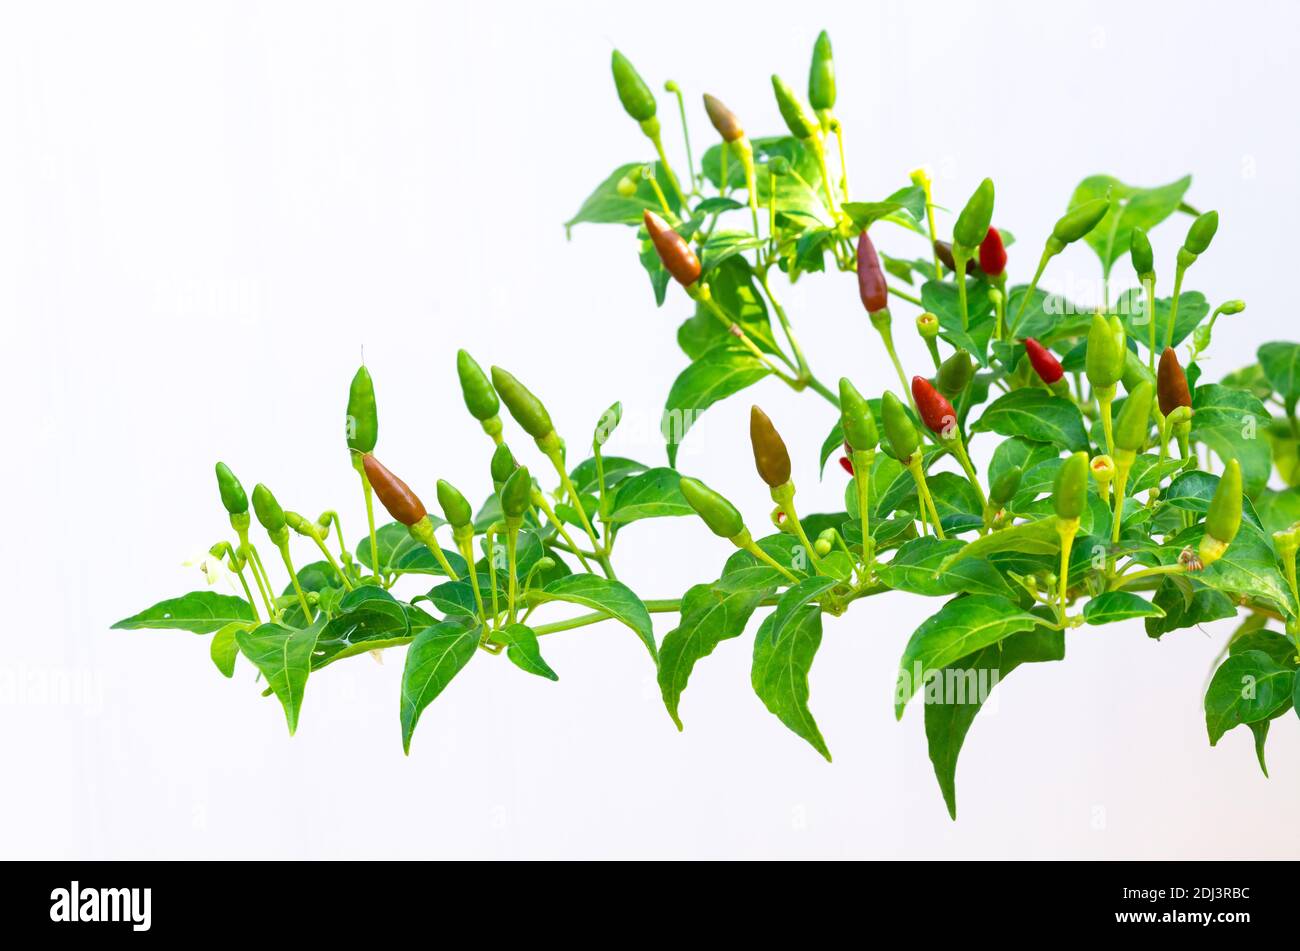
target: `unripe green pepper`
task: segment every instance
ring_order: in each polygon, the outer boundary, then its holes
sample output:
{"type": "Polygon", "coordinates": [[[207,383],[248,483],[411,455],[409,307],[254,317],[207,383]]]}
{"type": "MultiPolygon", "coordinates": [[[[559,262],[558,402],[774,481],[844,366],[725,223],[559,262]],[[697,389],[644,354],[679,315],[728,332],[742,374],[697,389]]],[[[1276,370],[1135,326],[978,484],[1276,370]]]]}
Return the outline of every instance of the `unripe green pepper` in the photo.
{"type": "Polygon", "coordinates": [[[506,481],[501,492],[500,497],[502,512],[508,522],[521,519],[528,508],[531,496],[532,482],[530,474],[526,466],[519,466],[506,481]]]}
{"type": "Polygon", "coordinates": [[[460,349],[457,354],[457,371],[465,404],[471,415],[480,421],[486,421],[498,415],[499,409],[499,399],[487,375],[480,366],[466,350],[460,349]]]}
{"type": "Polygon", "coordinates": [[[959,215],[953,229],[954,244],[960,244],[967,252],[967,258],[981,244],[987,234],[991,223],[994,204],[994,185],[990,178],[985,178],[979,185],[959,215]]]}
{"type": "Polygon", "coordinates": [[[1209,211],[1200,215],[1192,222],[1183,245],[1184,249],[1194,255],[1200,255],[1207,250],[1218,228],[1219,220],[1217,211],[1209,211]]]}
{"type": "Polygon", "coordinates": [[[915,426],[902,402],[890,391],[884,391],[881,402],[882,423],[888,441],[894,456],[905,465],[919,449],[919,436],[915,426]]]}
{"type": "Polygon", "coordinates": [[[767,415],[756,405],[751,407],[750,434],[756,468],[763,481],[773,490],[787,485],[791,478],[791,462],[785,443],[767,415]]]}
{"type": "Polygon", "coordinates": [[[997,479],[990,485],[989,500],[994,507],[1001,508],[1014,497],[1022,479],[1023,471],[1020,466],[1012,466],[999,475],[997,479]]]}
{"type": "Polygon", "coordinates": [[[273,535],[283,531],[286,525],[286,519],[284,511],[269,489],[263,483],[259,483],[255,486],[252,496],[252,504],[257,519],[268,532],[273,535]]]}
{"type": "Polygon", "coordinates": [[[695,478],[684,477],[679,480],[679,488],[687,502],[713,533],[723,538],[732,539],[741,534],[745,528],[742,516],[734,506],[724,497],[695,478]]]}
{"type": "Polygon", "coordinates": [[[1234,458],[1227,461],[1225,468],[1208,508],[1205,523],[1205,534],[1198,549],[1198,555],[1203,565],[1207,566],[1221,558],[1239,530],[1242,518],[1243,502],[1242,476],[1239,462],[1234,458]]]}
{"type": "Polygon", "coordinates": [[[839,385],[841,412],[841,426],[848,446],[855,451],[875,450],[879,442],[878,430],[868,402],[847,378],[841,378],[839,385]]]}
{"type": "Polygon", "coordinates": [[[1088,337],[1085,359],[1085,372],[1093,388],[1103,388],[1114,387],[1122,377],[1124,366],[1124,350],[1118,345],[1111,325],[1102,313],[1095,313],[1093,318],[1088,337]]]}
{"type": "Polygon", "coordinates": [[[779,110],[793,137],[802,140],[813,138],[820,133],[820,125],[809,116],[803,105],[789,85],[777,75],[773,74],[771,80],[779,110]]]}
{"type": "Polygon", "coordinates": [[[916,318],[916,324],[919,335],[925,340],[933,340],[938,337],[941,328],[937,316],[930,312],[924,312],[916,318]]]}
{"type": "Polygon", "coordinates": [[[1110,198],[1098,198],[1083,203],[1068,212],[1059,219],[1054,226],[1049,245],[1057,253],[1067,245],[1081,239],[1091,232],[1101,221],[1110,209],[1110,198]]]}
{"type": "Polygon", "coordinates": [[[831,44],[827,32],[823,30],[815,42],[809,77],[808,99],[813,108],[819,111],[833,109],[836,99],[836,86],[831,44]]]}
{"type": "Polygon", "coordinates": [[[317,526],[308,519],[297,512],[286,510],[284,513],[285,521],[288,527],[301,536],[320,540],[322,535],[317,526]]]}
{"type": "Polygon", "coordinates": [[[1125,356],[1122,382],[1126,392],[1132,392],[1140,382],[1145,381],[1154,383],[1155,379],[1148,367],[1135,352],[1124,347],[1125,356]]]}
{"type": "Polygon", "coordinates": [[[351,382],[347,409],[346,432],[348,446],[352,450],[363,454],[373,451],[377,441],[377,413],[373,381],[366,367],[361,366],[351,382]]]}
{"type": "Polygon", "coordinates": [[[1089,466],[1088,453],[1080,451],[1068,457],[1058,473],[1054,484],[1053,499],[1055,514],[1061,519],[1078,519],[1082,513],[1086,503],[1089,466]]]}
{"type": "Polygon", "coordinates": [[[490,466],[491,478],[498,487],[502,486],[515,470],[517,464],[509,447],[503,443],[497,447],[491,458],[490,466]]]}
{"type": "Polygon", "coordinates": [[[1143,380],[1126,398],[1115,423],[1114,440],[1116,450],[1128,453],[1138,453],[1144,447],[1150,426],[1150,417],[1154,388],[1149,381],[1143,380]]]}
{"type": "Polygon", "coordinates": [[[1136,226],[1131,233],[1130,252],[1132,264],[1140,280],[1144,281],[1154,276],[1154,254],[1149,238],[1145,230],[1136,226]]]}
{"type": "Polygon", "coordinates": [[[657,110],[657,103],[650,89],[627,58],[617,50],[613,50],[611,58],[611,67],[619,99],[628,115],[637,121],[643,123],[655,118],[657,110]]]}
{"type": "Polygon", "coordinates": [[[223,462],[217,462],[215,468],[216,476],[220,495],[223,505],[229,514],[233,516],[247,513],[249,504],[247,496],[241,484],[227,465],[223,462]]]}
{"type": "Polygon", "coordinates": [[[491,370],[492,383],[513,418],[529,434],[540,441],[554,432],[554,427],[547,411],[539,399],[512,375],[499,367],[493,366],[491,370]]]}
{"type": "Polygon", "coordinates": [[[458,490],[445,480],[438,480],[436,487],[437,499],[447,521],[454,529],[459,529],[472,524],[473,514],[470,504],[458,490]]]}
{"type": "Polygon", "coordinates": [[[938,391],[951,400],[966,389],[974,374],[974,367],[969,352],[964,349],[958,349],[940,364],[936,380],[938,391]]]}

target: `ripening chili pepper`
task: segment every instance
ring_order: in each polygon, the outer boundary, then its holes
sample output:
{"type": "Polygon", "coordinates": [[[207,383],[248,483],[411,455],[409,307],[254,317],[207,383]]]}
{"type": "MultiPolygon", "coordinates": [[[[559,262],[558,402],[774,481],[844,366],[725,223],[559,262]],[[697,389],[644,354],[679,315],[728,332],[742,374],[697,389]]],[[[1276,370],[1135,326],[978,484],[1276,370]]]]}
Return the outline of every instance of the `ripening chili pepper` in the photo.
{"type": "Polygon", "coordinates": [[[697,479],[683,476],[679,481],[680,490],[689,505],[700,517],[714,534],[727,539],[732,539],[740,535],[745,529],[743,518],[735,507],[724,497],[697,479]]]}
{"type": "Polygon", "coordinates": [[[882,425],[892,453],[900,461],[906,464],[919,449],[919,435],[912,420],[902,402],[890,391],[884,391],[881,402],[882,425]]]}
{"type": "Polygon", "coordinates": [[[1117,342],[1111,325],[1102,314],[1096,313],[1093,318],[1088,337],[1085,359],[1085,370],[1089,381],[1094,388],[1102,388],[1113,387],[1122,377],[1124,370],[1126,348],[1122,349],[1117,342]]]}
{"type": "Polygon", "coordinates": [[[1144,281],[1154,274],[1154,253],[1148,236],[1145,230],[1136,226],[1132,231],[1130,243],[1130,254],[1132,265],[1140,280],[1144,281]]]}
{"type": "Polygon", "coordinates": [[[373,450],[377,441],[377,413],[373,381],[366,367],[361,366],[351,382],[347,409],[346,432],[348,446],[351,450],[361,453],[367,453],[373,450]]]}
{"type": "Polygon", "coordinates": [[[810,103],[815,110],[821,111],[833,109],[836,99],[836,84],[831,45],[827,31],[822,30],[815,42],[809,77],[808,96],[810,103]]]}
{"type": "Polygon", "coordinates": [[[665,269],[684,287],[689,287],[699,280],[701,273],[701,263],[689,244],[658,215],[647,209],[643,215],[643,224],[665,269]]]}
{"type": "Polygon", "coordinates": [[[526,466],[520,466],[508,478],[500,494],[502,512],[508,522],[521,519],[527,510],[531,499],[532,483],[530,474],[526,466]]]}
{"type": "Polygon", "coordinates": [[[1014,496],[1018,489],[1024,472],[1020,466],[1012,466],[1003,472],[991,483],[989,493],[989,500],[992,505],[998,508],[1003,507],[1014,496]]]}
{"type": "Polygon", "coordinates": [[[457,354],[457,371],[465,405],[472,416],[482,422],[497,416],[499,409],[499,399],[487,375],[480,366],[466,350],[460,349],[457,354]]]}
{"type": "Polygon", "coordinates": [[[857,275],[861,300],[868,313],[872,314],[886,309],[888,305],[888,288],[881,262],[867,231],[863,230],[860,234],[857,247],[857,275]]]}
{"type": "Polygon", "coordinates": [[[535,439],[542,440],[554,433],[554,427],[547,411],[539,399],[512,375],[499,367],[493,366],[491,370],[492,383],[511,415],[524,430],[535,439]]]}
{"type": "Polygon", "coordinates": [[[955,398],[966,389],[974,374],[974,366],[968,351],[961,347],[940,364],[935,382],[940,393],[950,400],[955,398]]]}
{"type": "Polygon", "coordinates": [[[1198,256],[1207,250],[1218,228],[1219,220],[1217,211],[1208,211],[1199,216],[1192,222],[1183,245],[1186,250],[1192,254],[1198,256]]]}
{"type": "Polygon", "coordinates": [[[252,496],[252,504],[257,519],[273,538],[277,534],[285,531],[286,521],[285,513],[271,491],[263,483],[259,483],[255,486],[252,496]]]}
{"type": "Polygon", "coordinates": [[[874,450],[879,442],[878,429],[868,402],[848,378],[841,378],[839,385],[839,391],[841,411],[841,427],[845,437],[846,445],[849,451],[865,451],[874,450]]]}
{"type": "Polygon", "coordinates": [[[788,484],[791,478],[791,462],[785,443],[767,415],[756,405],[751,407],[750,428],[750,435],[756,468],[763,481],[772,489],[780,488],[788,484]]]}
{"type": "Polygon", "coordinates": [[[1150,427],[1150,414],[1154,391],[1150,383],[1144,380],[1127,396],[1115,422],[1114,441],[1117,452],[1134,453],[1141,451],[1145,444],[1150,427]]]}
{"type": "Polygon", "coordinates": [[[643,123],[654,118],[657,111],[657,103],[650,89],[627,58],[617,50],[613,50],[611,58],[611,67],[619,99],[628,115],[637,121],[643,123]]]}
{"type": "Polygon", "coordinates": [[[492,481],[499,487],[506,481],[516,468],[516,462],[509,447],[503,443],[497,447],[491,458],[490,469],[492,481]]]}
{"type": "Polygon", "coordinates": [[[461,529],[472,524],[473,514],[470,504],[459,490],[444,480],[437,480],[437,497],[440,506],[448,523],[455,529],[461,529]]]}
{"type": "Polygon", "coordinates": [[[791,133],[795,138],[803,140],[813,138],[820,133],[820,125],[809,116],[791,87],[777,75],[773,73],[771,80],[780,113],[791,133]]]}
{"type": "Polygon", "coordinates": [[[970,257],[975,249],[979,247],[989,232],[994,204],[994,185],[990,178],[985,178],[978,186],[959,215],[953,229],[954,245],[959,244],[966,249],[965,257],[970,257]]]}
{"type": "Polygon", "coordinates": [[[1166,348],[1160,358],[1157,377],[1157,388],[1160,410],[1163,415],[1167,417],[1178,407],[1192,407],[1191,398],[1186,377],[1173,348],[1166,348]]]}
{"type": "Polygon", "coordinates": [[[1089,461],[1087,452],[1079,451],[1068,457],[1058,473],[1054,484],[1053,499],[1055,514],[1061,519],[1079,519],[1086,504],[1089,461]]]}
{"type": "Polygon", "coordinates": [[[384,507],[395,520],[409,527],[421,521],[427,514],[425,506],[407,484],[391,472],[371,454],[367,453],[363,456],[364,471],[369,482],[384,507]]]}
{"type": "Polygon", "coordinates": [[[1000,277],[1005,271],[1008,258],[1000,233],[996,228],[990,227],[986,236],[980,244],[978,257],[980,269],[986,274],[995,278],[1000,277]]]}
{"type": "Polygon", "coordinates": [[[854,466],[848,456],[841,456],[839,460],[839,464],[844,471],[852,477],[855,473],[854,466]]]}
{"type": "Polygon", "coordinates": [[[920,376],[914,376],[911,383],[912,393],[917,410],[923,422],[933,432],[948,439],[956,424],[956,413],[948,399],[936,390],[930,381],[920,376]]]}
{"type": "Polygon", "coordinates": [[[1033,337],[1025,339],[1024,343],[1031,365],[1042,381],[1050,386],[1062,379],[1064,372],[1060,363],[1054,355],[1037,341],[1033,337]]]}
{"type": "Polygon", "coordinates": [[[1228,460],[1208,508],[1205,523],[1205,533],[1198,548],[1198,555],[1202,565],[1208,566],[1221,558],[1237,534],[1242,520],[1243,502],[1242,476],[1239,461],[1234,458],[1228,460]]]}
{"type": "Polygon", "coordinates": [[[1055,253],[1059,253],[1065,246],[1079,240],[1095,229],[1110,209],[1110,198],[1099,198],[1087,201],[1070,210],[1057,221],[1053,228],[1052,235],[1049,241],[1049,247],[1056,241],[1055,253]]]}
{"type": "Polygon", "coordinates": [[[725,142],[735,142],[744,137],[744,129],[739,119],[728,107],[715,97],[706,93],[703,97],[705,109],[711,123],[725,142]]]}
{"type": "Polygon", "coordinates": [[[224,462],[217,462],[215,468],[217,482],[222,503],[229,514],[233,516],[247,513],[249,505],[247,496],[240,482],[224,462]]]}

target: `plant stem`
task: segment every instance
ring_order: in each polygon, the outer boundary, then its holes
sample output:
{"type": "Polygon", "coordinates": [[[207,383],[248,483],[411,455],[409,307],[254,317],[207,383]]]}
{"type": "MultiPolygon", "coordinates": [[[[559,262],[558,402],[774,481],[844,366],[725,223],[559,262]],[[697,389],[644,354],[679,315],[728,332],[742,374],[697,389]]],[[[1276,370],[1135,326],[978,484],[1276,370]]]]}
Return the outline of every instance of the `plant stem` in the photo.
{"type": "Polygon", "coordinates": [[[353,452],[353,464],[360,477],[363,490],[372,559],[371,566],[372,574],[382,580],[379,565],[377,539],[374,516],[373,491],[365,472],[361,455],[353,452]]]}
{"type": "Polygon", "coordinates": [[[563,453],[560,449],[553,449],[546,454],[560,477],[562,486],[578,516],[582,526],[592,544],[592,549],[606,576],[612,580],[616,577],[607,553],[598,538],[583,506],[578,493],[565,468],[563,453]]]}
{"type": "Polygon", "coordinates": [[[1170,317],[1165,336],[1165,348],[1171,347],[1175,328],[1182,285],[1186,269],[1185,265],[1179,264],[1176,269],[1174,286],[1170,317]]]}
{"type": "Polygon", "coordinates": [[[696,192],[696,179],[693,167],[693,158],[689,135],[689,129],[684,104],[684,98],[681,90],[674,82],[672,91],[675,95],[678,105],[688,163],[688,173],[692,192],[696,192]]]}
{"type": "Polygon", "coordinates": [[[913,295],[907,293],[893,286],[888,286],[887,291],[900,299],[919,307],[924,307],[923,301],[919,298],[913,295]]]}
{"type": "Polygon", "coordinates": [[[543,492],[536,490],[532,496],[533,503],[542,510],[549,520],[556,528],[559,535],[569,546],[571,551],[577,557],[585,571],[589,573],[593,570],[590,565],[547,500],[543,492]]]}
{"type": "Polygon", "coordinates": [[[764,563],[776,570],[793,583],[797,583],[799,579],[790,571],[779,563],[771,556],[760,548],[757,544],[751,540],[750,544],[743,549],[764,563]]]}
{"type": "Polygon", "coordinates": [[[806,379],[811,376],[810,369],[784,309],[774,296],[768,280],[768,267],[762,267],[757,272],[760,286],[769,300],[789,343],[796,360],[799,374],[801,378],[806,379]]]}
{"type": "Polygon", "coordinates": [[[1154,375],[1156,371],[1156,337],[1157,333],[1155,300],[1154,296],[1155,288],[1155,281],[1153,277],[1143,282],[1145,295],[1148,321],[1150,325],[1149,330],[1149,368],[1154,375]]]}
{"type": "Polygon", "coordinates": [[[518,524],[513,525],[507,522],[506,535],[508,582],[507,625],[515,623],[516,615],[517,585],[516,570],[516,555],[518,524]]]}
{"type": "Polygon", "coordinates": [[[688,205],[676,176],[667,158],[662,142],[662,135],[657,133],[651,137],[659,159],[668,177],[679,203],[684,208],[688,205]]]}
{"type": "Polygon", "coordinates": [[[962,250],[960,254],[957,248],[954,248],[954,262],[956,266],[956,281],[958,290],[963,332],[967,332],[969,328],[968,303],[967,299],[966,278],[967,258],[962,250]]]}
{"type": "Polygon", "coordinates": [[[921,461],[922,454],[918,450],[908,464],[908,468],[912,475],[917,486],[922,508],[928,509],[934,528],[936,536],[941,540],[945,538],[938,514],[931,495],[921,461]]]}
{"type": "Polygon", "coordinates": [[[339,575],[344,587],[348,591],[353,591],[353,586],[346,576],[333,555],[329,550],[323,539],[313,535],[312,539],[322,553],[333,570],[339,575]]]}
{"type": "Polygon", "coordinates": [[[292,563],[287,539],[282,543],[277,544],[290,577],[292,584],[307,622],[311,623],[314,618],[292,563]]]}
{"type": "Polygon", "coordinates": [[[1015,318],[1008,330],[1009,336],[1013,337],[1029,301],[1033,295],[1049,261],[1053,255],[1050,248],[1045,248],[1036,269],[1034,276],[1026,290],[1015,318]]]}

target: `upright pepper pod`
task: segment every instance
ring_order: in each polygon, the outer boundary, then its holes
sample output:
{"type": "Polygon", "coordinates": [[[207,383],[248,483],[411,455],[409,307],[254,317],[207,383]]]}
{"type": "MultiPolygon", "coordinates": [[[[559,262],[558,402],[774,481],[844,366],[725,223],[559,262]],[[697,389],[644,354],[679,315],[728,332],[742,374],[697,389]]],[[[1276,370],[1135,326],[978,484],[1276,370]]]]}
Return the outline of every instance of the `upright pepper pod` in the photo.
{"type": "Polygon", "coordinates": [[[994,204],[994,186],[991,178],[985,178],[978,186],[959,215],[953,229],[954,258],[964,257],[969,258],[985,239],[990,228],[994,204]]]}
{"type": "Polygon", "coordinates": [[[801,140],[815,139],[820,135],[820,125],[808,113],[791,87],[778,75],[773,74],[771,80],[778,107],[784,121],[794,137],[801,140]]]}
{"type": "Polygon", "coordinates": [[[1184,250],[1197,257],[1206,251],[1217,231],[1219,223],[1219,217],[1217,211],[1208,211],[1197,217],[1190,226],[1183,245],[1184,250]]]}
{"type": "Polygon", "coordinates": [[[508,524],[522,519],[528,508],[531,498],[532,483],[531,476],[526,466],[519,466],[506,481],[500,496],[501,507],[508,524]]]}
{"type": "Polygon", "coordinates": [[[223,462],[217,462],[215,468],[219,492],[222,503],[230,516],[246,515],[249,507],[248,498],[241,484],[227,465],[223,462]]]}
{"type": "Polygon", "coordinates": [[[889,447],[895,458],[906,465],[918,451],[920,443],[919,435],[912,420],[901,401],[890,391],[884,391],[881,402],[882,424],[889,447]]]}
{"type": "Polygon", "coordinates": [[[1130,246],[1130,256],[1133,267],[1140,281],[1144,283],[1155,276],[1154,265],[1154,253],[1148,235],[1142,227],[1135,227],[1131,233],[1130,246]]]}
{"type": "Polygon", "coordinates": [[[494,387],[513,418],[526,432],[540,443],[544,441],[557,441],[553,424],[546,409],[539,399],[511,374],[494,365],[491,369],[491,376],[494,387]]]}
{"type": "Polygon", "coordinates": [[[812,107],[820,113],[833,109],[836,101],[836,85],[831,43],[827,32],[823,29],[815,42],[809,75],[808,98],[812,107]]]}
{"type": "Polygon", "coordinates": [[[286,519],[284,511],[270,490],[263,483],[259,483],[255,486],[252,496],[252,503],[254,512],[258,520],[271,536],[273,540],[286,531],[286,519]]]}
{"type": "Polygon", "coordinates": [[[1080,451],[1069,456],[1059,471],[1054,485],[1053,496],[1054,509],[1058,518],[1078,520],[1086,504],[1089,461],[1087,452],[1080,451]]]}
{"type": "Polygon", "coordinates": [[[724,497],[697,479],[682,476],[679,482],[680,489],[688,504],[705,523],[712,532],[722,538],[733,539],[741,535],[745,530],[743,519],[738,510],[724,497]]]}
{"type": "Polygon", "coordinates": [[[618,96],[624,109],[630,117],[643,125],[656,117],[657,103],[650,89],[627,58],[617,50],[613,50],[611,58],[611,68],[618,96]]]}
{"type": "Polygon", "coordinates": [[[1015,496],[1023,476],[1023,469],[1019,466],[1011,466],[1000,474],[990,485],[989,500],[992,505],[997,508],[1002,508],[1015,496]]]}
{"type": "Polygon", "coordinates": [[[704,106],[710,122],[724,141],[730,143],[737,142],[745,136],[743,127],[739,119],[727,106],[714,96],[706,93],[703,97],[704,106]]]}
{"type": "Polygon", "coordinates": [[[1242,519],[1243,503],[1242,475],[1239,462],[1234,458],[1228,460],[1215,492],[1208,507],[1205,523],[1205,533],[1198,548],[1198,557],[1203,566],[1208,566],[1221,558],[1237,534],[1242,519]]]}
{"type": "Polygon", "coordinates": [[[1144,379],[1126,398],[1116,421],[1114,435],[1117,464],[1122,465],[1119,454],[1135,454],[1143,449],[1150,427],[1150,412],[1154,393],[1151,384],[1144,379]]]}
{"type": "Polygon", "coordinates": [[[1160,357],[1157,379],[1157,389],[1161,414],[1167,417],[1178,407],[1191,407],[1192,403],[1187,380],[1173,348],[1166,348],[1160,357]]]}
{"type": "Polygon", "coordinates": [[[346,436],[349,449],[359,453],[367,453],[373,450],[377,441],[377,411],[373,381],[366,367],[362,366],[357,371],[350,385],[346,424],[346,436]]]}
{"type": "Polygon", "coordinates": [[[867,231],[863,230],[859,236],[857,248],[857,276],[861,301],[870,315],[888,309],[888,287],[881,262],[867,231]]]}
{"type": "Polygon", "coordinates": [[[1110,209],[1110,198],[1093,199],[1082,203],[1065,214],[1054,225],[1049,245],[1055,247],[1054,253],[1059,253],[1064,247],[1081,239],[1094,230],[1110,209]]]}
{"type": "Polygon", "coordinates": [[[702,270],[699,259],[689,244],[657,214],[647,209],[643,212],[643,224],[665,269],[684,287],[689,287],[699,280],[702,270]]]}
{"type": "Polygon", "coordinates": [[[914,376],[911,383],[913,399],[922,420],[931,431],[945,438],[949,438],[956,425],[956,415],[951,403],[926,379],[920,376],[914,376]]]}
{"type": "Polygon", "coordinates": [[[1064,371],[1060,363],[1052,353],[1035,339],[1031,337],[1024,340],[1026,351],[1031,365],[1041,380],[1050,387],[1062,380],[1064,371]]]}
{"type": "Polygon", "coordinates": [[[480,422],[485,430],[495,438],[499,437],[502,427],[498,416],[500,403],[498,396],[490,380],[481,367],[466,350],[460,349],[457,353],[457,372],[465,405],[470,414],[480,422]]]}
{"type": "Polygon", "coordinates": [[[1116,341],[1112,327],[1101,313],[1095,313],[1089,330],[1085,359],[1085,371],[1089,381],[1095,389],[1113,389],[1122,377],[1124,369],[1124,353],[1116,341]]]}
{"type": "MultiPolygon", "coordinates": [[[[974,365],[968,351],[961,347],[943,361],[938,370],[935,382],[940,393],[949,400],[954,399],[966,389],[974,375],[974,365]]],[[[918,410],[921,404],[917,401],[918,410]]]]}
{"type": "Polygon", "coordinates": [[[996,228],[990,227],[985,237],[979,246],[978,258],[980,270],[994,279],[1003,278],[1008,258],[1000,233],[996,228]]]}
{"type": "Polygon", "coordinates": [[[517,465],[514,457],[508,446],[503,443],[495,449],[490,462],[490,471],[492,480],[498,491],[514,471],[517,465]]]}
{"type": "Polygon", "coordinates": [[[457,531],[470,528],[472,533],[472,523],[473,515],[471,506],[462,493],[445,480],[437,480],[437,497],[441,508],[448,523],[457,531]]]}
{"type": "Polygon", "coordinates": [[[853,451],[867,451],[874,450],[879,442],[878,430],[868,402],[848,378],[841,378],[839,386],[841,413],[841,426],[848,448],[853,451]]]}
{"type": "Polygon", "coordinates": [[[768,486],[775,490],[788,484],[791,479],[791,462],[785,443],[767,415],[758,406],[751,406],[750,434],[755,463],[759,475],[768,486]]]}
{"type": "Polygon", "coordinates": [[[375,493],[384,507],[394,519],[409,528],[425,518],[427,511],[421,501],[405,482],[390,471],[371,453],[363,456],[363,463],[366,476],[375,493]]]}

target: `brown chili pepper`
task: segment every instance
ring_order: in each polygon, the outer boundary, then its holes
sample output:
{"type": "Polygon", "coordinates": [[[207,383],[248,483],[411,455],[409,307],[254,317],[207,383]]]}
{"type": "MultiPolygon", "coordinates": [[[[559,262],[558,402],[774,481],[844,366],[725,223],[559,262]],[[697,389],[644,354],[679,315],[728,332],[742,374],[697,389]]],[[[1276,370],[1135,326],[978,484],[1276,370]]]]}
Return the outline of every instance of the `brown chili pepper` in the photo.
{"type": "Polygon", "coordinates": [[[421,521],[427,514],[425,507],[421,501],[409,487],[382,464],[371,454],[367,453],[362,457],[366,476],[374,491],[385,508],[394,519],[409,527],[421,521]]]}
{"type": "MultiPolygon", "coordinates": [[[[934,243],[934,252],[944,267],[951,272],[956,272],[955,260],[953,256],[951,243],[937,239],[934,243]]],[[[980,269],[974,258],[967,262],[966,272],[968,277],[980,274],[980,269]]]]}
{"type": "Polygon", "coordinates": [[[789,483],[791,476],[791,462],[786,445],[768,416],[758,406],[751,406],[750,434],[756,467],[760,476],[769,487],[776,489],[789,483]]]}
{"type": "Polygon", "coordinates": [[[883,269],[878,255],[865,229],[860,235],[857,250],[857,273],[861,300],[869,315],[886,309],[888,305],[888,289],[883,269]]]}
{"type": "Polygon", "coordinates": [[[1160,410],[1164,416],[1169,416],[1177,407],[1191,407],[1192,403],[1187,380],[1173,348],[1166,348],[1160,357],[1157,379],[1157,388],[1160,410]]]}
{"type": "Polygon", "coordinates": [[[735,142],[744,136],[744,131],[739,119],[728,107],[715,97],[706,93],[703,97],[705,109],[710,121],[723,140],[727,142],[735,142]]]}
{"type": "Polygon", "coordinates": [[[702,268],[698,258],[690,245],[659,216],[648,209],[643,214],[644,227],[652,241],[665,268],[683,286],[688,287],[696,282],[700,277],[702,268]]]}

